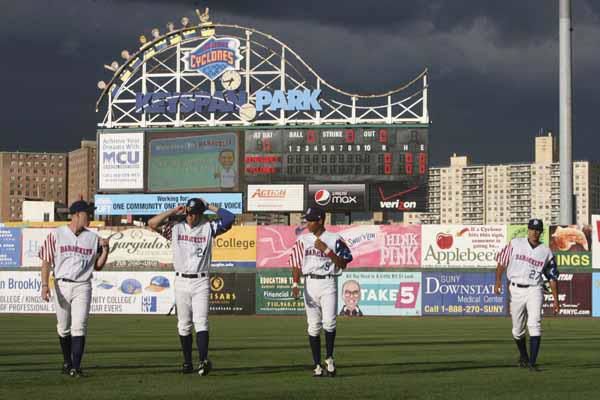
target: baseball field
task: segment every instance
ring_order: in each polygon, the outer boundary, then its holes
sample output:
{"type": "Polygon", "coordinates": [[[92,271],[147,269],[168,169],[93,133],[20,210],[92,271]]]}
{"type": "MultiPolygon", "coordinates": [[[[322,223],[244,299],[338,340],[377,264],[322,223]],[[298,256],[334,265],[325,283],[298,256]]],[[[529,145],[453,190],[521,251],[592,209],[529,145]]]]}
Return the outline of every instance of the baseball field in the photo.
{"type": "Polygon", "coordinates": [[[181,359],[176,327],[176,318],[172,316],[91,316],[83,368],[87,377],[73,378],[60,374],[61,358],[55,330],[55,317],[51,315],[30,316],[2,315],[0,319],[0,399],[198,399],[400,399],[597,399],[600,371],[600,319],[545,319],[543,325],[545,330],[539,363],[544,371],[536,373],[516,367],[517,351],[510,337],[510,320],[506,318],[459,317],[397,318],[339,318],[336,351],[338,376],[334,378],[313,378],[304,317],[211,316],[210,357],[215,367],[208,377],[179,374],[181,359]]]}

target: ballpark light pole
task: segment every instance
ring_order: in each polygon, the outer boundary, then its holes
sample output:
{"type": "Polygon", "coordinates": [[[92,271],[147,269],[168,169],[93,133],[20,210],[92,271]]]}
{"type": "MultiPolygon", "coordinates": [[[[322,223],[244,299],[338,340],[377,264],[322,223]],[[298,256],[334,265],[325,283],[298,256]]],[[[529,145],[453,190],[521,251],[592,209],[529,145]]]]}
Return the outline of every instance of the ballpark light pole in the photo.
{"type": "Polygon", "coordinates": [[[571,50],[571,0],[559,0],[559,108],[560,182],[560,224],[573,224],[573,182],[572,159],[572,86],[571,59],[572,55],[571,50]]]}

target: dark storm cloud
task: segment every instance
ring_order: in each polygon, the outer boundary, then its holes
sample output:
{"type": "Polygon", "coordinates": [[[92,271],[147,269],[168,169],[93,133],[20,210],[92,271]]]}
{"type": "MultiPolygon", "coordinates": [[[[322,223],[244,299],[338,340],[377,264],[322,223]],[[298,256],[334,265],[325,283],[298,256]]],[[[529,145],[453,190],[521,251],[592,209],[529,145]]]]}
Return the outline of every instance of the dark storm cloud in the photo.
{"type": "MultiPolygon", "coordinates": [[[[468,154],[477,162],[527,161],[532,159],[533,137],[541,127],[555,131],[558,124],[558,0],[483,1],[479,0],[284,1],[84,0],[22,0],[3,2],[0,29],[0,48],[4,56],[0,74],[6,94],[1,101],[5,133],[0,150],[33,150],[62,151],[74,149],[82,138],[93,139],[100,115],[93,112],[98,93],[96,82],[112,75],[101,66],[117,59],[122,49],[136,50],[138,36],[156,27],[163,29],[167,21],[177,22],[183,14],[195,19],[194,9],[209,6],[214,21],[252,27],[275,36],[290,46],[326,80],[344,90],[365,93],[386,91],[411,79],[428,66],[430,73],[431,156],[434,163],[445,163],[452,152],[468,154]]],[[[600,88],[595,76],[600,67],[597,44],[600,33],[600,1],[573,1],[574,107],[574,157],[584,159],[597,159],[590,149],[599,146],[594,117],[600,104],[597,94],[600,88]]]]}

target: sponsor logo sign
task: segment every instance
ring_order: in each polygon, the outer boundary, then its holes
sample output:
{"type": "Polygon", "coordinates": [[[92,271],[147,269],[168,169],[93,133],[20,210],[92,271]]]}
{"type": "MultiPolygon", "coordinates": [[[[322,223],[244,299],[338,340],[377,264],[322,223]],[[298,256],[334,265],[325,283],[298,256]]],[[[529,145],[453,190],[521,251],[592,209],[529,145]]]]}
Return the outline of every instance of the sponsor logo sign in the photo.
{"type": "MultiPolygon", "coordinates": [[[[327,226],[327,230],[340,234],[352,252],[353,260],[346,268],[386,268],[409,267],[421,267],[421,225],[351,225],[349,226],[327,226]]],[[[257,268],[279,268],[286,267],[294,244],[300,235],[308,233],[306,226],[258,226],[257,268]]]]}
{"type": "Polygon", "coordinates": [[[592,307],[593,317],[600,317],[600,272],[594,272],[592,275],[592,303],[593,301],[592,307]]]}
{"type": "MultiPolygon", "coordinates": [[[[592,273],[560,273],[558,283],[558,298],[560,306],[559,316],[591,316],[592,308],[592,273]]],[[[543,311],[543,316],[549,316],[553,315],[553,294],[544,294],[543,311]]]]}
{"type": "Polygon", "coordinates": [[[304,211],[304,185],[248,185],[247,206],[248,211],[304,211]]]}
{"type": "Polygon", "coordinates": [[[21,258],[23,267],[41,267],[42,262],[38,255],[40,249],[47,237],[53,230],[53,228],[24,228],[22,231],[22,254],[21,258]]]}
{"type": "Polygon", "coordinates": [[[256,226],[233,226],[229,231],[217,237],[213,241],[213,248],[212,246],[213,255],[211,268],[256,268],[257,231],[256,226]]]}
{"type": "Polygon", "coordinates": [[[506,226],[502,225],[421,225],[423,239],[421,260],[424,267],[496,267],[495,259],[496,255],[506,244],[506,226]]]}
{"type": "Polygon", "coordinates": [[[414,181],[413,183],[379,183],[370,185],[370,200],[371,210],[376,211],[418,212],[427,212],[427,193],[426,186],[414,181]]]}
{"type": "Polygon", "coordinates": [[[592,246],[592,258],[593,268],[600,268],[600,215],[592,215],[592,236],[591,240],[592,246]]]}
{"type": "MultiPolygon", "coordinates": [[[[176,207],[179,205],[185,205],[190,198],[202,198],[214,206],[221,208],[225,208],[235,214],[242,214],[242,193],[190,193],[180,194],[172,193],[170,194],[135,194],[131,195],[121,194],[95,194],[96,215],[155,215],[176,207]]],[[[215,214],[211,211],[207,210],[206,214],[215,214]]]]}
{"type": "Polygon", "coordinates": [[[304,314],[303,292],[304,288],[304,278],[302,278],[299,284],[300,292],[300,297],[296,300],[292,294],[292,285],[293,281],[290,268],[274,270],[265,270],[257,271],[256,278],[256,314],[268,314],[291,315],[304,314]]]}
{"type": "Polygon", "coordinates": [[[136,103],[135,112],[139,114],[141,113],[154,114],[158,113],[163,114],[174,114],[178,112],[186,114],[193,113],[238,113],[241,106],[247,103],[248,93],[244,91],[232,92],[234,91],[216,91],[212,94],[202,91],[185,93],[177,92],[158,92],[136,93],[136,103]]]}
{"type": "Polygon", "coordinates": [[[349,211],[364,211],[367,209],[365,188],[365,184],[334,184],[330,185],[316,184],[310,184],[308,194],[308,207],[321,207],[330,212],[349,211]]]}
{"type": "Polygon", "coordinates": [[[554,225],[550,227],[550,243],[549,247],[553,251],[558,267],[592,267],[592,228],[588,225],[579,226],[575,225],[566,225],[564,226],[554,225]]]}
{"type": "Polygon", "coordinates": [[[358,306],[364,316],[416,316],[421,315],[421,272],[354,272],[350,271],[345,273],[338,278],[338,313],[342,314],[346,309],[358,306]],[[360,293],[360,300],[351,302],[348,296],[344,297],[344,288],[350,285],[360,293]]]}
{"type": "Polygon", "coordinates": [[[98,154],[99,174],[99,190],[127,189],[144,189],[144,132],[136,132],[134,133],[103,133],[99,135],[99,150],[98,154]]]}
{"type": "Polygon", "coordinates": [[[186,71],[195,71],[199,73],[212,81],[216,79],[224,72],[228,70],[239,70],[240,60],[243,58],[240,52],[240,43],[238,39],[226,37],[220,38],[210,37],[192,50],[184,53],[183,60],[186,71]]]}
{"type": "Polygon", "coordinates": [[[0,230],[0,268],[5,267],[19,267],[21,264],[21,229],[15,228],[6,228],[2,227],[0,230]]]}
{"type": "Polygon", "coordinates": [[[209,309],[211,313],[218,314],[254,314],[255,310],[255,274],[251,273],[226,273],[224,274],[211,274],[210,281],[210,290],[209,309]]]}
{"type": "Polygon", "coordinates": [[[283,111],[318,111],[323,110],[318,101],[321,93],[320,89],[313,90],[306,89],[302,90],[292,90],[284,91],[278,90],[272,91],[259,90],[255,92],[256,104],[256,111],[259,112],[266,110],[271,111],[285,110],[283,111]]]}
{"type": "Polygon", "coordinates": [[[422,315],[483,315],[487,316],[500,315],[506,315],[508,311],[505,281],[502,295],[494,294],[495,278],[495,272],[422,272],[422,315]]]}

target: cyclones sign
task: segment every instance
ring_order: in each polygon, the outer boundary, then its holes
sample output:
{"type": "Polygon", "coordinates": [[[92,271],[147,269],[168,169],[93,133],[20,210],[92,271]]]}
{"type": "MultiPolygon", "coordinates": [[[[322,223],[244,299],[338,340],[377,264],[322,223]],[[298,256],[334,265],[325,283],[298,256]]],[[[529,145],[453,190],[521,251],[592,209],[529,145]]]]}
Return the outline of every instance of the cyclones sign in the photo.
{"type": "Polygon", "coordinates": [[[366,193],[364,184],[339,184],[325,185],[309,184],[308,203],[308,207],[320,207],[327,211],[333,212],[340,211],[364,211],[367,209],[366,204],[366,193]]]}
{"type": "Polygon", "coordinates": [[[234,38],[220,38],[210,37],[195,48],[184,55],[183,60],[185,64],[185,69],[191,71],[195,71],[205,76],[212,81],[218,78],[221,74],[227,70],[239,70],[240,60],[243,58],[239,50],[240,46],[239,40],[234,38]]]}

